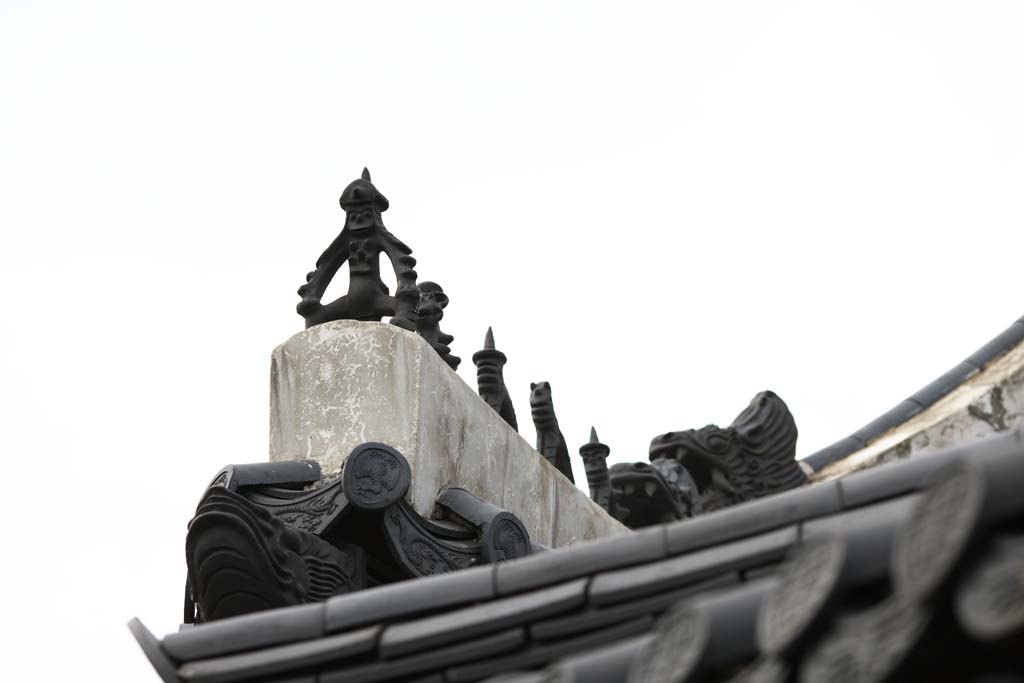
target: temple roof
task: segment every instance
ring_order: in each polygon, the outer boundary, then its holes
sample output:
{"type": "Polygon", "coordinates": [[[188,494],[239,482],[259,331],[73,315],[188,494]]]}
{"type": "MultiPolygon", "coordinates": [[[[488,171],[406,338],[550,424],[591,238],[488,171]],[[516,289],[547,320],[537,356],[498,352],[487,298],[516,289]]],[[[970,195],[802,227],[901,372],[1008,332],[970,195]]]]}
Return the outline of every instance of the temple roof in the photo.
{"type": "MultiPolygon", "coordinates": [[[[748,664],[749,680],[785,680],[785,670],[816,671],[841,659],[853,640],[875,643],[887,666],[918,666],[919,643],[932,647],[931,660],[940,660],[949,633],[929,625],[959,623],[951,652],[994,652],[971,661],[999,667],[1006,620],[1019,642],[1024,616],[985,611],[971,596],[986,587],[984,572],[997,573],[1009,558],[1022,568],[1019,538],[1011,533],[1023,519],[1019,476],[1024,470],[1024,433],[1017,432],[774,495],[692,519],[505,562],[385,585],[311,604],[274,609],[189,627],[158,640],[136,620],[131,628],[164,681],[318,683],[392,681],[521,682],[545,680],[598,681],[660,680],[668,661],[674,680],[726,680],[748,664]],[[842,577],[850,590],[836,591],[810,627],[777,646],[758,639],[757,620],[772,592],[794,583],[801,589],[789,601],[796,611],[811,609],[801,599],[815,593],[814,575],[795,575],[783,561],[825,539],[838,537],[880,567],[884,576],[842,577]],[[927,540],[936,527],[949,533],[950,557],[931,568],[916,560],[907,529],[927,540]],[[985,472],[984,487],[963,486],[934,493],[922,491],[936,476],[961,467],[968,483],[975,470],[985,472]],[[897,575],[906,568],[937,576],[928,596],[897,575]],[[857,592],[867,585],[883,587],[880,593],[857,592]],[[1000,550],[1009,532],[1011,552],[1000,550]],[[967,559],[977,565],[967,573],[962,567],[967,559]]],[[[1024,595],[1015,595],[1008,604],[1024,604],[1024,595]]]]}
{"type": "Polygon", "coordinates": [[[964,360],[913,394],[853,433],[806,457],[802,461],[813,470],[818,471],[853,454],[883,434],[900,425],[936,403],[996,359],[1024,341],[1024,315],[964,360]]]}

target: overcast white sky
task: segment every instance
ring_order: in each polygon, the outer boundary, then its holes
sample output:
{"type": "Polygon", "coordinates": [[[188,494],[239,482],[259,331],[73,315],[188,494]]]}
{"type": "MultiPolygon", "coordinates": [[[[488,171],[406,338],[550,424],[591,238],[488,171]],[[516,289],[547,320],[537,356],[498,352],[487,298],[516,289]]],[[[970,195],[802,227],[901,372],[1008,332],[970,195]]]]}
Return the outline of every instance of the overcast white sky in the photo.
{"type": "Polygon", "coordinates": [[[533,440],[527,401],[530,381],[550,380],[561,425],[573,453],[594,423],[616,461],[644,460],[651,436],[673,429],[729,423],[757,391],[771,387],[788,403],[800,427],[799,455],[806,455],[848,434],[954,365],[1021,315],[1024,232],[1024,2],[858,2],[490,3],[2,2],[0,6],[0,290],[3,294],[0,413],[7,471],[1,634],[8,680],[156,681],[123,624],[137,614],[160,636],[181,619],[184,529],[206,481],[224,464],[266,459],[269,351],[302,327],[295,290],[343,223],[337,195],[367,165],[392,206],[384,221],[415,253],[421,278],[440,282],[452,298],[443,327],[454,336],[462,378],[476,386],[471,356],[493,324],[525,438],[533,440]]]}

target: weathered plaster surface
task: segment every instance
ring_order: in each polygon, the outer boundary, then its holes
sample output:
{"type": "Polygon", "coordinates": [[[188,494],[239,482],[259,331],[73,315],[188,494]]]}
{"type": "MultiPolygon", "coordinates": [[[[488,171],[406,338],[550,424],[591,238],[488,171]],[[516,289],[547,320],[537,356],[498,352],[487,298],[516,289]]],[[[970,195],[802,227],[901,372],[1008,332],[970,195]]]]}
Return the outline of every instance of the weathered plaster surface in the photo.
{"type": "Polygon", "coordinates": [[[815,481],[823,481],[890,461],[910,457],[914,457],[1024,426],[1024,342],[994,361],[932,406],[878,438],[866,447],[823,469],[812,477],[815,481]]]}
{"type": "Polygon", "coordinates": [[[367,441],[379,441],[394,446],[408,458],[414,475],[409,500],[420,514],[431,515],[437,494],[445,487],[460,486],[518,515],[535,541],[553,547],[629,531],[563,477],[445,364],[421,337],[389,324],[339,320],[313,327],[292,337],[273,352],[271,368],[270,460],[310,458],[319,462],[325,474],[337,472],[352,448],[367,441]]]}

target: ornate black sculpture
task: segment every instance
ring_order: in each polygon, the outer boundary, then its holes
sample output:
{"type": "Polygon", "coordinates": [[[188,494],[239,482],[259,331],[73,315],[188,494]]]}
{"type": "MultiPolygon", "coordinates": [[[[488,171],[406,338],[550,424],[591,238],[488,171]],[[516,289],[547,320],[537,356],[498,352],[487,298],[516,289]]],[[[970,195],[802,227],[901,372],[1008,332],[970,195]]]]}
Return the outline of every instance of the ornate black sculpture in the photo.
{"type": "Polygon", "coordinates": [[[411,249],[385,228],[381,214],[389,207],[389,201],[372,184],[368,170],[364,168],[362,177],[348,184],[338,201],[347,214],[343,230],[318,259],[315,270],[307,274],[307,282],[297,290],[301,298],[296,310],[305,320],[306,328],[325,322],[344,319],[378,321],[385,316],[392,316],[391,323],[412,331],[416,329],[420,292],[416,285],[415,258],[411,256],[411,249]],[[320,302],[327,287],[339,269],[347,260],[349,264],[349,289],[347,294],[325,306],[320,302]],[[388,256],[397,279],[396,296],[390,296],[388,288],[380,278],[379,257],[382,252],[388,256]]]}
{"type": "MultiPolygon", "coordinates": [[[[806,483],[807,477],[794,458],[798,432],[795,422],[785,403],[774,392],[766,391],[758,394],[727,429],[709,425],[700,429],[666,433],[653,439],[650,448],[651,465],[663,470],[673,462],[683,466],[696,483],[703,501],[703,511],[710,511],[769,494],[791,489],[806,483]]],[[[615,476],[613,471],[612,478],[614,488],[615,476]]]]}
{"type": "Polygon", "coordinates": [[[702,512],[702,500],[696,484],[681,464],[670,459],[659,459],[648,463],[622,463],[614,465],[609,471],[611,488],[609,512],[629,528],[637,528],[670,522],[694,516],[702,512]]]}
{"type": "Polygon", "coordinates": [[[489,326],[485,337],[483,350],[474,353],[472,360],[477,368],[478,393],[512,428],[518,431],[517,421],[511,398],[504,382],[503,373],[503,367],[507,361],[506,355],[495,348],[493,333],[489,326]]]}
{"type": "Polygon", "coordinates": [[[531,383],[531,410],[537,437],[536,448],[546,459],[574,484],[574,480],[566,442],[560,430],[553,406],[549,382],[531,383]]]}
{"type": "Polygon", "coordinates": [[[420,295],[417,322],[417,331],[454,371],[462,360],[451,354],[449,344],[454,340],[453,336],[443,333],[440,329],[439,324],[444,315],[443,310],[447,305],[449,301],[441,286],[432,282],[423,282],[418,285],[420,295]]]}
{"type": "Polygon", "coordinates": [[[381,443],[366,443],[352,450],[340,477],[320,480],[317,463],[302,461],[230,466],[219,472],[205,492],[186,537],[187,574],[185,623],[209,621],[272,608],[324,600],[332,595],[380,584],[524,556],[534,551],[527,530],[515,516],[460,489],[445,491],[437,501],[446,519],[428,520],[418,515],[404,498],[412,479],[409,464],[399,452],[381,443]]]}
{"type": "Polygon", "coordinates": [[[609,478],[609,472],[606,460],[610,452],[609,447],[599,441],[595,428],[592,426],[588,443],[580,447],[579,452],[584,463],[591,499],[611,514],[615,515],[611,507],[611,488],[609,478]]]}

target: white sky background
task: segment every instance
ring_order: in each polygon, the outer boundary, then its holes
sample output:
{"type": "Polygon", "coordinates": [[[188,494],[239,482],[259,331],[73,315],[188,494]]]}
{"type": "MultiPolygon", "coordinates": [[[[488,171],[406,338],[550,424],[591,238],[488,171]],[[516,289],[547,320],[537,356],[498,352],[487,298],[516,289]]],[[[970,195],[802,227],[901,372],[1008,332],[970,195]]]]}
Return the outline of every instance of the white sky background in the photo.
{"type": "Polygon", "coordinates": [[[593,423],[616,461],[644,460],[651,437],[672,429],[729,423],[757,391],[771,387],[788,403],[800,427],[799,455],[807,455],[858,428],[954,365],[1021,315],[1024,232],[1024,2],[726,2],[646,4],[485,3],[48,3],[0,2],[0,290],[3,294],[0,412],[7,469],[0,629],[10,680],[156,681],[123,623],[137,614],[160,636],[181,621],[185,526],[206,483],[223,464],[266,459],[269,353],[302,326],[295,290],[342,225],[339,191],[367,165],[391,205],[385,224],[414,250],[421,279],[439,281],[452,298],[442,328],[454,335],[462,379],[476,386],[471,356],[493,324],[524,437],[534,439],[528,405],[529,381],[549,380],[564,434],[574,455],[593,423]]]}

